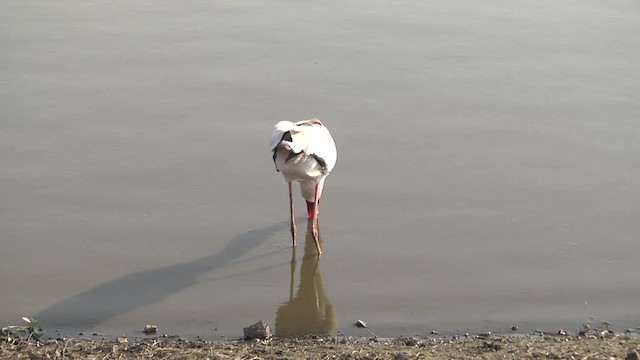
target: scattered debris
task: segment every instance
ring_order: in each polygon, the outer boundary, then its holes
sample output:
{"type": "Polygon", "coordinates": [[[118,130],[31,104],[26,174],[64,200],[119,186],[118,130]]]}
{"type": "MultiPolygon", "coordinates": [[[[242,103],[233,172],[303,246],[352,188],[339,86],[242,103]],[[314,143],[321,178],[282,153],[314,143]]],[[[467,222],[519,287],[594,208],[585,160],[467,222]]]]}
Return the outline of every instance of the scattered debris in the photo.
{"type": "Polygon", "coordinates": [[[353,325],[359,328],[366,328],[367,326],[365,322],[361,320],[359,320],[353,325]]]}
{"type": "Polygon", "coordinates": [[[248,341],[228,341],[190,340],[178,337],[162,338],[143,337],[117,340],[113,338],[97,340],[88,339],[48,340],[43,342],[35,339],[19,340],[15,343],[0,341],[0,359],[129,359],[178,358],[186,360],[206,359],[325,359],[330,357],[338,359],[394,359],[397,355],[397,359],[448,359],[473,360],[481,358],[486,360],[519,359],[615,359],[640,360],[637,354],[640,349],[640,336],[624,335],[603,338],[599,337],[558,336],[552,333],[542,338],[536,335],[513,336],[493,334],[491,339],[481,340],[461,338],[455,341],[450,338],[428,339],[381,339],[375,340],[358,337],[335,338],[334,336],[278,339],[273,337],[268,343],[260,340],[248,341]]]}
{"type": "Polygon", "coordinates": [[[497,351],[502,349],[502,345],[494,341],[485,341],[482,347],[493,351],[497,351]]]}
{"type": "Polygon", "coordinates": [[[407,360],[410,358],[406,355],[408,354],[399,353],[396,353],[393,357],[393,360],[407,360]]]}
{"type": "Polygon", "coordinates": [[[256,323],[248,327],[244,328],[244,336],[245,340],[259,339],[264,340],[271,338],[271,331],[267,323],[261,320],[256,323]]]}
{"type": "Polygon", "coordinates": [[[599,335],[602,337],[610,337],[615,336],[615,331],[614,331],[610,329],[605,329],[601,331],[600,330],[599,335]]]}
{"type": "Polygon", "coordinates": [[[157,333],[158,327],[155,325],[153,325],[147,324],[143,330],[144,333],[148,335],[155,334],[157,333]]]}
{"type": "Polygon", "coordinates": [[[0,330],[0,338],[11,342],[17,339],[38,339],[46,333],[46,332],[38,322],[37,320],[31,318],[23,317],[22,319],[30,325],[12,325],[4,327],[0,330]]]}
{"type": "Polygon", "coordinates": [[[417,339],[412,337],[410,338],[401,338],[406,346],[417,346],[419,343],[419,339],[417,339]]]}

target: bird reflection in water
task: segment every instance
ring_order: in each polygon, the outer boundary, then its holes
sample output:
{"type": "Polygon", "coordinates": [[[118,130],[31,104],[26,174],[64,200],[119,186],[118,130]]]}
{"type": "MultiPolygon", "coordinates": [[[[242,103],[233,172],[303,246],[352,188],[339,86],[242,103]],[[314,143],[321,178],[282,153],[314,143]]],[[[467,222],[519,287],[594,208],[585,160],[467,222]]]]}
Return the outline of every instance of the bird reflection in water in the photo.
{"type": "Polygon", "coordinates": [[[279,337],[289,337],[309,335],[336,335],[336,315],[334,307],[325,292],[319,268],[320,257],[316,252],[315,242],[312,233],[312,221],[308,220],[304,249],[304,255],[300,269],[300,280],[297,291],[294,297],[294,285],[296,265],[296,252],[294,247],[292,252],[289,295],[289,300],[279,307],[276,314],[275,327],[275,335],[279,337]]]}

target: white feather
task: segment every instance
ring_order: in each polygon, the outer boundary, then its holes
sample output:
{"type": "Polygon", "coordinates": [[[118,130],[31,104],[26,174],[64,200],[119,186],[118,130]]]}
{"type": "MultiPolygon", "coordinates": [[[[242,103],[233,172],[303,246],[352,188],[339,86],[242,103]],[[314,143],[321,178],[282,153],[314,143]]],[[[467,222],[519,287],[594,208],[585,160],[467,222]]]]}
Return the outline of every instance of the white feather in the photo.
{"type": "Polygon", "coordinates": [[[319,184],[318,192],[321,193],[325,179],[333,169],[337,160],[337,150],[333,139],[328,129],[317,119],[311,119],[294,123],[289,121],[280,121],[275,126],[270,144],[270,149],[275,155],[274,159],[277,171],[281,171],[287,182],[292,181],[300,182],[302,195],[308,201],[313,201],[315,184],[319,184]],[[288,131],[291,137],[291,142],[282,138],[288,131]]]}

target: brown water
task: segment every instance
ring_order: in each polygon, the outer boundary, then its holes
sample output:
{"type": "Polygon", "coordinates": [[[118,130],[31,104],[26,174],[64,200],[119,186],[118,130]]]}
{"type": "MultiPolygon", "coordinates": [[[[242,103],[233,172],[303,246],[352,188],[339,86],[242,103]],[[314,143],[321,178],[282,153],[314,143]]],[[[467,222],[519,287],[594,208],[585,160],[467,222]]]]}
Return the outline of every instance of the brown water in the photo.
{"type": "MultiPolygon", "coordinates": [[[[0,113],[0,325],[20,322],[23,315],[39,319],[50,332],[131,334],[152,322],[163,332],[211,338],[241,336],[243,327],[264,318],[278,333],[315,332],[368,335],[351,325],[361,318],[373,333],[385,336],[507,330],[515,324],[523,331],[568,329],[607,320],[617,329],[640,326],[640,50],[640,9],[634,1],[444,1],[390,3],[378,1],[270,2],[49,2],[3,1],[0,5],[1,80],[0,113]],[[326,183],[320,224],[325,254],[318,260],[304,256],[302,245],[292,259],[287,220],[287,190],[266,149],[274,122],[320,117],[333,133],[339,148],[338,165],[326,183]]],[[[297,197],[299,216],[304,216],[303,201],[297,197]]]]}

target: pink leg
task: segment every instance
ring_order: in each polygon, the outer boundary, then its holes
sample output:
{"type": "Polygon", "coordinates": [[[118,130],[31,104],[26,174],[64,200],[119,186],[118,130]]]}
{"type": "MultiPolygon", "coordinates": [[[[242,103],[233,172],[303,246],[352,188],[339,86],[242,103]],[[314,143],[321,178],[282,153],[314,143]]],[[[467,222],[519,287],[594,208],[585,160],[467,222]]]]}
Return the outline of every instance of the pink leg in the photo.
{"type": "Polygon", "coordinates": [[[321,255],[322,253],[319,237],[318,230],[318,216],[319,210],[318,201],[319,203],[318,189],[319,185],[317,183],[315,187],[314,200],[314,211],[312,221],[312,232],[318,254],[321,255]]]}
{"type": "Polygon", "coordinates": [[[289,201],[290,209],[290,223],[292,239],[292,245],[294,248],[297,244],[296,243],[296,233],[297,231],[295,222],[294,209],[293,199],[292,192],[292,181],[288,182],[289,201]]]}

